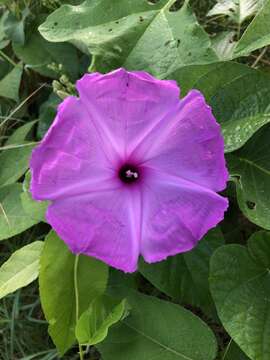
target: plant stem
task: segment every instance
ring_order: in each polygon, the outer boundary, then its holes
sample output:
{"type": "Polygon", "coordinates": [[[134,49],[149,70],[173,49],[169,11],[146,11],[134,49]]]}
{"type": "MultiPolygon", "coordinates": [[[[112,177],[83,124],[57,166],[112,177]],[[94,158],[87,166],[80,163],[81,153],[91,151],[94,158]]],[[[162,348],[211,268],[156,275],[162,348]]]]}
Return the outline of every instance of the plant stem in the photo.
{"type": "Polygon", "coordinates": [[[267,45],[261,52],[259,56],[258,56],[254,62],[251,67],[254,68],[257,66],[257,65],[261,60],[267,51],[268,49],[267,45]]]}
{"type": "MultiPolygon", "coordinates": [[[[79,318],[79,298],[78,279],[78,275],[77,277],[78,271],[78,267],[79,255],[76,255],[75,261],[74,264],[74,281],[75,297],[76,315],[76,322],[78,322],[79,318]]],[[[84,354],[82,346],[78,341],[79,350],[80,360],[84,360],[84,354]]]]}

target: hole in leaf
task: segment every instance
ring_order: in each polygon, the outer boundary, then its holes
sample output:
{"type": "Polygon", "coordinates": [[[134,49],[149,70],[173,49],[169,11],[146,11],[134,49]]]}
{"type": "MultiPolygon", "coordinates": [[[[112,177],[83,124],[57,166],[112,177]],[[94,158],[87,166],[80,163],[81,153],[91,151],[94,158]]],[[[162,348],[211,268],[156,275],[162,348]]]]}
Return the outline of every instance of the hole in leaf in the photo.
{"type": "Polygon", "coordinates": [[[144,19],[141,15],[139,18],[140,23],[141,22],[145,21],[144,20],[144,19]]]}
{"type": "Polygon", "coordinates": [[[246,203],[247,207],[251,210],[254,210],[256,207],[256,203],[252,201],[246,201],[246,203]]]}
{"type": "Polygon", "coordinates": [[[160,0],[147,0],[148,4],[153,5],[157,4],[160,0]]]}
{"type": "Polygon", "coordinates": [[[174,3],[169,9],[170,12],[174,12],[178,11],[181,7],[183,3],[183,1],[181,0],[176,0],[174,3]]]}
{"type": "Polygon", "coordinates": [[[177,48],[180,46],[181,40],[179,39],[177,39],[177,48]]]}
{"type": "Polygon", "coordinates": [[[112,32],[114,30],[111,28],[107,31],[112,32]]]}
{"type": "Polygon", "coordinates": [[[54,22],[54,26],[57,26],[58,24],[58,22],[54,22]]]}
{"type": "Polygon", "coordinates": [[[119,21],[115,21],[116,24],[119,24],[119,21]]]}

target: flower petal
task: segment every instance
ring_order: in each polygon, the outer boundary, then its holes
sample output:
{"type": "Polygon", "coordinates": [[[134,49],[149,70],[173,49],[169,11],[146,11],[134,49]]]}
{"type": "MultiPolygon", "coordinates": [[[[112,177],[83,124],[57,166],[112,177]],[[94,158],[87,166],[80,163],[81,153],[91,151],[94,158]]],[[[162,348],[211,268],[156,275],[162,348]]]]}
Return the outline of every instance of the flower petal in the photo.
{"type": "Polygon", "coordinates": [[[176,107],[179,102],[179,89],[174,81],[158,80],[146,73],[142,72],[128,72],[123,69],[120,69],[111,73],[104,75],[98,73],[85,75],[82,79],[77,82],[77,88],[81,98],[91,115],[95,120],[96,125],[110,144],[112,144],[114,148],[118,153],[127,158],[140,141],[146,131],[147,132],[170,111],[172,107],[176,107]]]}
{"type": "Polygon", "coordinates": [[[47,214],[47,220],[74,253],[80,253],[95,257],[103,261],[112,266],[127,272],[132,272],[136,270],[139,253],[140,222],[140,193],[135,190],[131,197],[128,189],[123,188],[117,191],[98,192],[81,196],[76,196],[55,201],[48,209],[47,214]]]}
{"type": "Polygon", "coordinates": [[[142,238],[141,243],[141,252],[146,261],[151,263],[165,259],[167,256],[188,251],[194,247],[197,243],[206,233],[210,229],[216,226],[223,218],[228,205],[227,199],[220,196],[212,191],[185,180],[182,180],[177,177],[152,171],[152,180],[144,190],[142,198],[143,208],[142,238]]]}
{"type": "Polygon", "coordinates": [[[199,91],[193,90],[179,103],[178,108],[174,110],[170,117],[164,118],[155,129],[145,137],[135,151],[135,157],[145,157],[144,164],[150,167],[156,168],[168,173],[191,181],[215,191],[220,191],[225,188],[228,177],[228,173],[225,165],[224,152],[224,142],[219,125],[213,116],[210,107],[206,104],[203,96],[199,91]]]}
{"type": "Polygon", "coordinates": [[[89,117],[79,99],[73,97],[69,97],[59,106],[57,116],[53,124],[41,143],[33,152],[30,166],[32,171],[32,177],[31,190],[34,198],[40,200],[53,200],[64,195],[73,195],[108,187],[112,188],[116,185],[113,179],[116,173],[111,169],[117,161],[109,144],[102,143],[96,131],[93,126],[89,117]]]}

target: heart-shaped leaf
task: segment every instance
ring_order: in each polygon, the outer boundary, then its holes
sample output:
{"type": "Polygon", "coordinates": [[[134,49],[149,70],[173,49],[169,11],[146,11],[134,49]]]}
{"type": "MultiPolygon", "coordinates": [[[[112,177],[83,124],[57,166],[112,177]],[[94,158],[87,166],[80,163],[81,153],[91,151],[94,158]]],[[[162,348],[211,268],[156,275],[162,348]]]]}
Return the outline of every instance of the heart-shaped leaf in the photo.
{"type": "Polygon", "coordinates": [[[234,244],[221,247],[216,251],[211,260],[210,273],[210,281],[211,291],[217,308],[218,314],[225,328],[232,338],[249,357],[253,360],[268,360],[270,352],[270,344],[269,340],[270,328],[270,240],[270,234],[266,232],[257,232],[249,239],[247,248],[243,246],[234,244]]]}
{"type": "Polygon", "coordinates": [[[52,42],[69,41],[76,45],[82,50],[90,53],[94,56],[92,65],[92,69],[97,69],[104,72],[123,65],[129,69],[142,69],[160,77],[164,77],[169,73],[187,64],[203,64],[218,61],[216,54],[211,48],[211,43],[209,37],[199,25],[186,2],[180,10],[173,12],[169,10],[176,0],[161,0],[154,5],[145,0],[136,0],[132,1],[118,0],[112,4],[111,0],[88,0],[78,6],[63,5],[48,17],[39,29],[44,38],[52,42]]]}
{"type": "Polygon", "coordinates": [[[112,328],[104,342],[97,346],[101,353],[104,360],[132,360],[145,359],[168,360],[214,360],[216,357],[216,340],[213,333],[204,322],[189,311],[178,305],[149,296],[143,295],[137,292],[131,290],[127,292],[127,300],[131,307],[130,315],[112,328]]]}

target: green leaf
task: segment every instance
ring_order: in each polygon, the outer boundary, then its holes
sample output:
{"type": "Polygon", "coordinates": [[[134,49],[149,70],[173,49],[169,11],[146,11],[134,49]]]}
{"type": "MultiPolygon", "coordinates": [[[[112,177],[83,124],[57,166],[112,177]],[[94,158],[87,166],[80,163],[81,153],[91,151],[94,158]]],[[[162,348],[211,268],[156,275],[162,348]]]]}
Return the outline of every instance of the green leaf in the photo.
{"type": "Polygon", "coordinates": [[[32,151],[35,145],[27,145],[28,141],[24,141],[27,135],[35,123],[35,121],[29,122],[15,130],[13,134],[9,138],[3,147],[7,147],[7,149],[2,151],[0,155],[0,161],[1,165],[0,174],[0,187],[16,182],[21,176],[25,173],[29,166],[29,159],[32,151]],[[18,145],[26,145],[23,147],[15,147],[18,145]],[[9,146],[12,148],[8,148],[9,146]]]}
{"type": "Polygon", "coordinates": [[[248,18],[255,15],[262,7],[265,0],[218,0],[216,5],[208,12],[207,16],[212,16],[221,15],[228,16],[230,20],[231,20],[237,24],[240,25],[248,18]]]}
{"type": "Polygon", "coordinates": [[[151,72],[155,75],[162,77],[176,69],[187,64],[198,63],[202,64],[217,61],[217,57],[211,47],[211,42],[207,35],[199,25],[186,4],[177,12],[168,11],[175,0],[162,0],[155,4],[151,4],[144,0],[136,0],[132,1],[118,0],[112,5],[111,0],[87,0],[81,5],[74,7],[67,5],[62,6],[49,16],[39,29],[44,38],[52,42],[67,41],[77,45],[82,50],[95,56],[91,69],[97,69],[104,72],[123,65],[130,69],[142,69],[151,72]]]}
{"type": "Polygon", "coordinates": [[[222,360],[250,360],[250,358],[245,355],[235,343],[231,340],[228,345],[225,352],[223,358],[222,356],[222,360]]]}
{"type": "Polygon", "coordinates": [[[253,360],[268,360],[270,352],[270,344],[269,340],[270,326],[270,279],[269,275],[270,259],[270,234],[266,232],[257,232],[249,239],[247,248],[240,245],[228,245],[220,248],[216,251],[211,260],[210,273],[210,282],[212,294],[216,305],[219,316],[226,330],[243,351],[253,360]]]}
{"type": "Polygon", "coordinates": [[[0,268],[0,299],[22,287],[26,286],[36,279],[39,273],[39,261],[42,249],[43,249],[43,242],[39,241],[34,242],[25,246],[18,250],[14,252],[11,256],[0,268]]]}
{"type": "Polygon", "coordinates": [[[132,50],[124,63],[125,68],[147,71],[158,77],[163,78],[172,72],[184,66],[194,64],[204,64],[216,62],[218,58],[213,50],[211,46],[211,42],[208,36],[200,26],[186,2],[180,10],[171,12],[167,7],[158,14],[138,41],[132,50]]]}
{"type": "Polygon", "coordinates": [[[236,79],[248,73],[252,73],[256,70],[253,70],[249,67],[238,63],[232,62],[220,62],[212,64],[204,65],[194,65],[186,66],[172,73],[168,77],[168,79],[175,79],[178,83],[181,89],[181,97],[183,97],[189,90],[194,89],[198,89],[203,92],[203,94],[208,102],[211,100],[211,99],[220,89],[222,87],[236,79]]]}
{"type": "Polygon", "coordinates": [[[234,80],[226,85],[220,88],[212,98],[210,102],[215,116],[221,125],[223,134],[225,141],[225,152],[231,152],[243,146],[261,127],[270,122],[270,76],[266,74],[254,71],[234,80]]]}
{"type": "Polygon", "coordinates": [[[186,67],[171,74],[172,78],[176,79],[184,94],[192,88],[199,89],[204,95],[207,101],[210,105],[217,120],[221,124],[225,142],[225,152],[231,152],[243,146],[259,129],[270,121],[270,113],[269,109],[270,95],[270,76],[264,73],[251,69],[244,65],[231,62],[200,66],[194,66],[186,67]]]}
{"type": "Polygon", "coordinates": [[[210,258],[215,249],[224,244],[223,236],[219,228],[217,228],[210,231],[198,244],[192,251],[171,257],[164,261],[154,264],[148,264],[141,261],[139,269],[143,276],[161,291],[173,298],[175,300],[195,306],[202,307],[204,311],[208,313],[213,311],[214,306],[210,294],[208,281],[209,271],[209,264],[210,258]]]}
{"type": "Polygon", "coordinates": [[[107,337],[102,343],[97,346],[102,355],[102,360],[130,360],[145,359],[168,360],[215,360],[217,347],[214,335],[205,323],[199,318],[189,311],[178,305],[152,297],[144,295],[134,291],[128,291],[127,300],[132,309],[130,315],[112,328],[107,337]]]}
{"type": "Polygon", "coordinates": [[[39,110],[39,117],[37,133],[39,137],[40,138],[44,138],[43,137],[48,130],[54,119],[56,115],[57,109],[57,107],[62,100],[54,93],[51,93],[47,101],[43,102],[39,110]]]}
{"type": "Polygon", "coordinates": [[[33,199],[30,190],[31,174],[30,169],[26,174],[24,179],[23,186],[23,192],[21,195],[22,206],[29,217],[37,222],[41,221],[46,222],[45,216],[47,208],[50,202],[46,201],[37,201],[33,199]]]}
{"type": "Polygon", "coordinates": [[[15,101],[18,101],[19,97],[19,89],[21,80],[22,72],[23,70],[21,66],[16,66],[4,77],[0,80],[0,97],[3,97],[11,99],[15,101]]]}
{"type": "Polygon", "coordinates": [[[75,268],[76,260],[76,256],[70,252],[65,244],[55,233],[51,231],[45,240],[45,244],[41,259],[41,266],[39,279],[41,303],[46,319],[49,323],[49,333],[59,352],[62,356],[75,342],[76,311],[75,282],[75,277],[78,284],[78,303],[79,315],[86,311],[92,301],[103,293],[106,287],[108,274],[108,267],[99,261],[84,255],[79,256],[77,273],[75,268]]]}
{"type": "Polygon", "coordinates": [[[228,156],[227,159],[231,176],[235,178],[238,202],[241,210],[250,221],[266,229],[270,229],[270,154],[269,140],[270,136],[270,127],[268,126],[258,131],[248,142],[244,147],[228,156]]]}
{"type": "Polygon", "coordinates": [[[79,342],[79,343],[87,345],[94,345],[103,341],[106,337],[108,333],[109,328],[116,323],[127,316],[128,312],[128,305],[126,299],[120,301],[104,295],[93,300],[89,307],[81,316],[76,326],[76,336],[79,342]]]}
{"type": "Polygon", "coordinates": [[[53,44],[47,41],[40,36],[37,32],[33,32],[27,40],[24,45],[17,44],[13,43],[13,49],[17,57],[23,61],[26,65],[26,67],[29,67],[43,75],[53,78],[59,77],[59,74],[47,66],[53,64],[62,64],[62,71],[73,79],[76,79],[78,75],[78,64],[79,62],[76,50],[71,44],[67,44],[61,43],[57,44],[53,44]]]}
{"type": "Polygon", "coordinates": [[[248,55],[255,50],[263,47],[270,44],[270,0],[266,0],[264,6],[251,23],[247,28],[237,45],[234,52],[234,57],[244,56],[248,55]]]}
{"type": "Polygon", "coordinates": [[[26,18],[30,15],[30,11],[27,7],[22,11],[19,14],[21,18],[19,19],[12,13],[8,11],[4,15],[3,25],[3,29],[6,35],[6,37],[16,43],[23,44],[25,40],[25,30],[24,32],[25,22],[26,18]]]}
{"type": "Polygon", "coordinates": [[[6,145],[16,145],[20,144],[25,141],[26,138],[33,126],[36,122],[36,120],[28,122],[27,123],[17,128],[8,138],[5,144],[6,145]]]}
{"type": "Polygon", "coordinates": [[[0,188],[0,240],[6,239],[22,232],[34,225],[38,222],[26,213],[25,209],[23,207],[21,199],[22,188],[21,184],[16,183],[14,184],[8,185],[0,188]]]}

